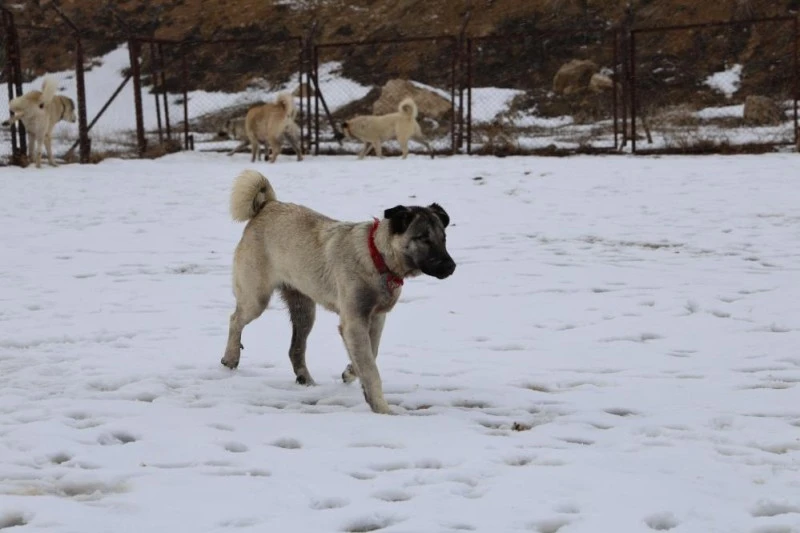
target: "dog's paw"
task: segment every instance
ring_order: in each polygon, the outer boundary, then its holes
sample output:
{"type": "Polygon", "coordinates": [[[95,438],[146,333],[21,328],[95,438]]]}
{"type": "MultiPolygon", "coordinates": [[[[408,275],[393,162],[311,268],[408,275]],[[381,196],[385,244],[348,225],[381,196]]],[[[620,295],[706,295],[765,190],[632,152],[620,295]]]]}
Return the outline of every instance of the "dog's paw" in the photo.
{"type": "Polygon", "coordinates": [[[238,358],[234,359],[227,356],[226,356],[221,359],[220,363],[224,366],[232,370],[237,368],[239,363],[239,362],[238,358]]]}
{"type": "Polygon", "coordinates": [[[341,376],[344,383],[347,384],[351,383],[357,379],[357,375],[355,373],[351,364],[350,363],[342,373],[341,376]]]}
{"type": "Polygon", "coordinates": [[[296,377],[296,383],[300,385],[311,386],[315,386],[316,383],[310,375],[306,373],[307,374],[301,374],[296,377]]]}
{"type": "Polygon", "coordinates": [[[390,415],[396,415],[385,401],[380,402],[376,402],[370,406],[373,412],[377,414],[390,415]]]}

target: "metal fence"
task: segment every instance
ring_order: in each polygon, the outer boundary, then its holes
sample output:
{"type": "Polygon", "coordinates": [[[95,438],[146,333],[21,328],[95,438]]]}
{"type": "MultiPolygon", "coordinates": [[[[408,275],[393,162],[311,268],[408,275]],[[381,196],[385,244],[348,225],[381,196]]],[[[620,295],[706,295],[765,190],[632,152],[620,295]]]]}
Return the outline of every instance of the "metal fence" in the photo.
{"type": "Polygon", "coordinates": [[[797,144],[797,128],[798,24],[795,16],[718,23],[706,23],[634,29],[630,34],[631,56],[631,72],[632,146],[635,153],[669,152],[690,153],[769,149],[782,145],[797,144]],[[677,42],[692,43],[688,54],[675,51],[677,42]],[[754,40],[758,40],[758,49],[753,47],[754,40]]]}
{"type": "MultiPolygon", "coordinates": [[[[340,123],[358,115],[384,114],[395,112],[402,98],[411,95],[418,106],[418,120],[423,134],[431,144],[434,152],[451,154],[456,151],[456,131],[461,127],[456,95],[456,72],[459,51],[457,38],[451,36],[433,36],[429,37],[366,41],[355,41],[319,44],[314,47],[313,70],[312,78],[314,82],[314,122],[313,141],[316,153],[331,153],[352,152],[361,149],[361,142],[341,138],[340,123]],[[360,61],[345,61],[356,47],[365,49],[369,52],[359,56],[360,61]]],[[[390,154],[399,152],[396,141],[387,141],[384,150],[390,154]]],[[[414,145],[412,140],[408,147],[412,153],[425,151],[420,144],[414,145]]]]}
{"type": "Polygon", "coordinates": [[[496,35],[467,39],[467,152],[481,154],[516,154],[567,151],[612,151],[619,146],[619,57],[617,33],[601,29],[558,31],[546,30],[519,35],[496,35]],[[564,42],[580,43],[579,48],[563,56],[564,42]]]}
{"type": "MultiPolygon", "coordinates": [[[[771,150],[798,142],[798,22],[795,16],[662,27],[539,29],[523,34],[436,36],[349,42],[316,42],[315,38],[286,37],[282,40],[241,39],[174,41],[132,37],[118,42],[88,37],[75,27],[39,28],[15,24],[11,13],[1,8],[0,57],[9,100],[41,86],[45,72],[57,81],[60,93],[74,100],[78,122],[59,122],[53,134],[55,156],[62,161],[92,162],[107,156],[155,156],[179,150],[232,151],[243,139],[243,117],[251,106],[272,100],[282,91],[293,93],[304,153],[357,154],[362,145],[342,135],[341,123],[357,115],[392,113],[403,96],[412,95],[418,105],[420,127],[438,154],[557,154],[581,152],[691,153],[771,150]],[[68,54],[43,52],[49,44],[61,51],[67,42],[68,54]]],[[[0,163],[25,164],[26,135],[15,126],[0,131],[0,163]]],[[[386,141],[384,151],[391,155],[399,152],[397,141],[386,141]]],[[[424,146],[411,141],[411,152],[426,153],[424,146]]],[[[0,113],[7,114],[6,102],[0,102],[0,113]]]]}

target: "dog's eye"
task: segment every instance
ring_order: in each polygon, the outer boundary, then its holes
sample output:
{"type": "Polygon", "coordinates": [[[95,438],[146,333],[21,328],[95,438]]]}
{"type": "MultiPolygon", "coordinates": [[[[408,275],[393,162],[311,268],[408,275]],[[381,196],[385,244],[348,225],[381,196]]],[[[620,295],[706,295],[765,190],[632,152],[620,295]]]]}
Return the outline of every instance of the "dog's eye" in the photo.
{"type": "Polygon", "coordinates": [[[418,235],[414,237],[413,236],[413,240],[424,243],[430,242],[428,236],[423,234],[424,235],[418,235]]]}

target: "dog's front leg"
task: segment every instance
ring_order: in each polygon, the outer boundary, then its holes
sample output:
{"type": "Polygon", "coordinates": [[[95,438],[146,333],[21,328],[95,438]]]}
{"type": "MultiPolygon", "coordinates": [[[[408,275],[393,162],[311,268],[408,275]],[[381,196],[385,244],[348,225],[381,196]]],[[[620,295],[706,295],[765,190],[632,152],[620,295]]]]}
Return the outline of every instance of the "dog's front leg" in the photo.
{"type": "MultiPolygon", "coordinates": [[[[369,335],[373,358],[373,359],[377,359],[379,347],[386,316],[385,313],[376,313],[370,322],[369,331],[369,335]]],[[[342,373],[342,378],[345,383],[349,383],[355,380],[358,376],[351,362],[342,373]]],[[[340,335],[343,335],[342,331],[342,327],[340,324],[339,329],[340,335]]]]}
{"type": "Polygon", "coordinates": [[[370,338],[370,326],[365,317],[353,316],[343,318],[342,331],[347,350],[354,368],[360,379],[363,392],[366,400],[373,412],[381,414],[392,414],[388,404],[383,397],[382,383],[373,354],[370,338]]]}

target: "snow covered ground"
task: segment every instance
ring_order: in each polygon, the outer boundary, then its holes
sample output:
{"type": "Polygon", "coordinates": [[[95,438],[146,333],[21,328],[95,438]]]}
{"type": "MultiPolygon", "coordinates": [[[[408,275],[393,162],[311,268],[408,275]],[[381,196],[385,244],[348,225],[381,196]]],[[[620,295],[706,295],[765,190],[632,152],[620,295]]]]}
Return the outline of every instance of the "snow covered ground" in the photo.
{"type": "Polygon", "coordinates": [[[450,213],[449,248],[459,267],[449,280],[411,279],[387,324],[379,360],[387,397],[397,417],[369,413],[358,386],[341,384],[339,376],[347,361],[332,314],[320,311],[308,348],[309,366],[319,385],[310,389],[295,384],[287,355],[291,329],[280,299],[244,331],[242,364],[234,373],[220,366],[233,299],[230,288],[230,256],[242,230],[226,213],[232,177],[249,165],[249,156],[187,153],[152,161],[107,160],[97,165],[0,170],[3,194],[0,276],[0,530],[64,533],[127,532],[442,532],[451,531],[569,533],[697,532],[796,533],[800,530],[800,210],[797,200],[797,154],[725,157],[424,158],[357,161],[348,157],[279,158],[277,165],[255,164],[270,178],[279,196],[347,220],[367,220],[395,204],[440,202],[450,213]]]}

